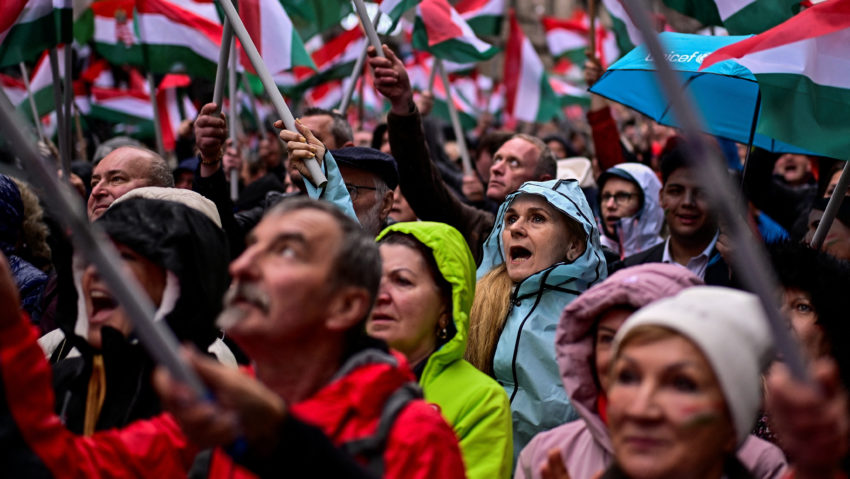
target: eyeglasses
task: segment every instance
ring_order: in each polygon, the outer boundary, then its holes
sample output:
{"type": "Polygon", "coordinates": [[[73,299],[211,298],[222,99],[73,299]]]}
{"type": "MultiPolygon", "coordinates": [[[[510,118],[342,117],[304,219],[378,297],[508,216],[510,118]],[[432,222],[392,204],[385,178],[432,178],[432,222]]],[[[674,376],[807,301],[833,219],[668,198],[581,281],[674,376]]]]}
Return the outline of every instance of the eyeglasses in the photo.
{"type": "Polygon", "coordinates": [[[602,193],[601,198],[603,204],[607,203],[609,200],[613,198],[616,204],[620,204],[629,202],[632,198],[637,196],[637,193],[618,192],[613,194],[609,193],[602,193]]]}
{"type": "Polygon", "coordinates": [[[375,187],[363,186],[346,183],[345,185],[348,192],[352,201],[356,201],[359,194],[359,190],[370,190],[375,191],[378,189],[375,187]]]}

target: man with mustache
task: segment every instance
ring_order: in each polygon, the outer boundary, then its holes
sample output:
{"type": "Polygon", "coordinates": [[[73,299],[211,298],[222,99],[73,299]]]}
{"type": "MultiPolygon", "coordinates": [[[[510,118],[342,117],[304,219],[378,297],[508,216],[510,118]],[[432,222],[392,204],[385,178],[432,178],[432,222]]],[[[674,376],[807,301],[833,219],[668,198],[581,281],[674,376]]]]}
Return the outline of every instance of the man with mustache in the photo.
{"type": "Polygon", "coordinates": [[[252,477],[283,472],[294,477],[385,477],[390,478],[463,477],[464,469],[455,435],[436,410],[419,399],[414,377],[402,356],[390,353],[384,344],[365,335],[364,324],[375,298],[381,274],[380,257],[373,238],[333,205],[306,198],[288,199],[271,209],[251,234],[245,252],[231,264],[233,287],[220,322],[253,360],[254,379],[238,370],[218,368],[189,352],[187,357],[214,393],[215,401],[197,397],[160,371],[157,382],[165,404],[176,416],[164,414],[84,438],[72,434],[53,416],[48,371],[26,320],[17,316],[17,297],[5,265],[0,269],[0,376],[7,400],[3,419],[19,433],[0,459],[9,458],[12,473],[48,470],[55,477],[173,477],[187,473],[201,447],[228,445],[227,450],[217,447],[193,468],[193,477],[252,477]]]}

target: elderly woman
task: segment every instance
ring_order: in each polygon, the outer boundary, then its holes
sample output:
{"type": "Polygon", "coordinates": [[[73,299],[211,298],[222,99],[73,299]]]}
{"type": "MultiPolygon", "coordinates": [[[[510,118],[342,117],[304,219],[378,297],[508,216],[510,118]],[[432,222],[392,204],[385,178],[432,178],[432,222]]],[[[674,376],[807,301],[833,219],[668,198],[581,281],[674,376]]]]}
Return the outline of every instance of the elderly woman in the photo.
{"type": "Polygon", "coordinates": [[[732,479],[753,477],[736,457],[736,451],[749,435],[761,402],[761,372],[771,358],[771,338],[759,300],[751,294],[723,288],[709,287],[692,287],[673,297],[655,302],[629,317],[615,336],[608,390],[608,423],[614,454],[614,464],[603,474],[602,479],[683,477],[706,479],[732,479]]]}
{"type": "Polygon", "coordinates": [[[599,242],[599,234],[590,208],[577,182],[573,180],[554,180],[545,182],[527,182],[515,193],[508,196],[500,208],[494,229],[484,244],[484,259],[478,270],[479,281],[471,315],[470,342],[467,358],[480,369],[493,375],[505,389],[511,401],[514,430],[514,452],[515,456],[535,434],[578,418],[560,383],[560,376],[555,358],[555,331],[561,310],[586,289],[606,277],[606,265],[599,242]]]}
{"type": "MultiPolygon", "coordinates": [[[[649,263],[620,270],[584,293],[563,310],[557,332],[556,351],[564,386],[581,420],[568,423],[537,435],[520,454],[515,475],[517,479],[542,478],[542,468],[548,461],[549,454],[554,451],[572,479],[591,479],[611,465],[613,458],[613,449],[607,427],[606,407],[609,384],[607,372],[611,362],[613,339],[627,317],[639,309],[657,300],[673,296],[686,288],[703,284],[702,280],[677,264],[649,263]]],[[[749,437],[739,451],[738,457],[757,479],[772,479],[781,477],[785,470],[785,458],[776,446],[755,437],[749,437]]]]}
{"type": "Polygon", "coordinates": [[[456,229],[441,223],[415,222],[395,224],[384,230],[378,237],[383,265],[381,285],[374,309],[367,323],[367,333],[383,340],[406,356],[423,389],[426,400],[437,405],[457,435],[469,478],[510,478],[512,465],[511,420],[507,395],[498,384],[463,359],[466,348],[469,312],[474,292],[474,260],[462,236],[456,229]]]}

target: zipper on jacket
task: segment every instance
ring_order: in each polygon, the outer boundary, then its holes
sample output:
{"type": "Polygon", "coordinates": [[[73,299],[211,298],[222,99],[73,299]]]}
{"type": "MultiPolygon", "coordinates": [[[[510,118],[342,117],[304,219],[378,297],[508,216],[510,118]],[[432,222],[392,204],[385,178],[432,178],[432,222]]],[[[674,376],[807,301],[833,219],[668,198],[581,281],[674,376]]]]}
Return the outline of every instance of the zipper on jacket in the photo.
{"type": "MultiPolygon", "coordinates": [[[[544,275],[541,281],[541,286],[538,291],[535,301],[528,313],[523,319],[520,324],[518,330],[513,353],[511,365],[513,384],[513,390],[510,396],[509,402],[512,403],[519,389],[516,361],[517,361],[519,346],[523,329],[526,322],[534,312],[540,301],[545,290],[544,286],[548,277],[555,268],[550,268],[544,275]]],[[[515,291],[519,291],[519,283],[515,291]]]]}

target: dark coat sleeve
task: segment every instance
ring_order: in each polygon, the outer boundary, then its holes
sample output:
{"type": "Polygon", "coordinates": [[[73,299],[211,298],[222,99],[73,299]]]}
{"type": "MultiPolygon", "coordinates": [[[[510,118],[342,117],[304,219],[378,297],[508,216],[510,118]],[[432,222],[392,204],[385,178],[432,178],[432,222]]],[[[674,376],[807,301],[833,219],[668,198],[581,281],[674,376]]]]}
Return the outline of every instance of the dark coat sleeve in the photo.
{"type": "Polygon", "coordinates": [[[773,171],[776,162],[780,156],[757,148],[751,153],[744,171],[744,192],[746,196],[755,206],[773,219],[789,232],[795,231],[795,223],[802,214],[807,214],[810,206],[816,195],[816,187],[793,188],[774,178],[773,171]]]}
{"type": "Polygon", "coordinates": [[[397,115],[390,112],[388,119],[389,143],[398,164],[400,185],[402,192],[419,219],[446,223],[458,229],[466,240],[478,264],[482,257],[482,245],[493,228],[494,218],[492,214],[465,204],[448,189],[437,169],[431,161],[422,126],[421,117],[418,110],[409,115],[397,115]]]}
{"type": "Polygon", "coordinates": [[[193,190],[205,197],[214,203],[222,221],[222,227],[227,236],[229,244],[231,257],[235,259],[241,254],[245,247],[244,239],[245,235],[234,217],[234,204],[230,197],[229,184],[221,167],[212,175],[205,178],[201,177],[199,165],[195,172],[195,179],[193,183],[193,190]]]}

